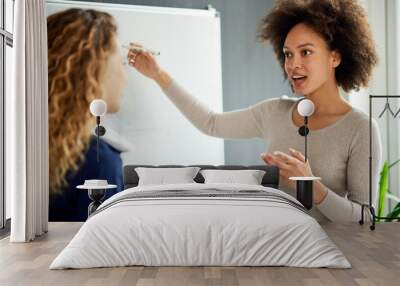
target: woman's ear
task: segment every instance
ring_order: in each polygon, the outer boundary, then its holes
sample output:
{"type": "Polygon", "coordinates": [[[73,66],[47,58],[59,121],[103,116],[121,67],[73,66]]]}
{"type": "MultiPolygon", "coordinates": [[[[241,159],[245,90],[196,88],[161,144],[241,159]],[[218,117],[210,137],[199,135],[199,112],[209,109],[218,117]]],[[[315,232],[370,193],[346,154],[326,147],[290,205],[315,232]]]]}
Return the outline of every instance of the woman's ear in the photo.
{"type": "Polygon", "coordinates": [[[331,52],[332,58],[332,67],[335,68],[339,66],[341,62],[341,56],[339,52],[335,50],[331,52]]]}

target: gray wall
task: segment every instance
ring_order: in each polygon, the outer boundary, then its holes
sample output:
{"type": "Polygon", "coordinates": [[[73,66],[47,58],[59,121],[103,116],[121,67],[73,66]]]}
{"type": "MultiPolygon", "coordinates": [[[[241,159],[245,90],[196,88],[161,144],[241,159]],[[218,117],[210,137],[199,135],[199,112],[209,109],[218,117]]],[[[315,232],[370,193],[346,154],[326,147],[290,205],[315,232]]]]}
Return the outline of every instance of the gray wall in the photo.
{"type": "MultiPolygon", "coordinates": [[[[277,97],[283,94],[291,94],[288,84],[283,81],[282,72],[270,46],[264,43],[259,43],[256,39],[256,34],[259,23],[264,14],[272,7],[273,0],[212,0],[208,1],[200,0],[121,0],[93,1],[89,2],[101,2],[183,8],[203,9],[210,3],[221,15],[223,92],[223,103],[224,111],[228,111],[246,107],[268,98],[277,97]]],[[[225,158],[226,164],[257,164],[262,162],[259,158],[260,153],[265,150],[264,141],[260,139],[248,139],[244,140],[225,140],[225,158]]]]}

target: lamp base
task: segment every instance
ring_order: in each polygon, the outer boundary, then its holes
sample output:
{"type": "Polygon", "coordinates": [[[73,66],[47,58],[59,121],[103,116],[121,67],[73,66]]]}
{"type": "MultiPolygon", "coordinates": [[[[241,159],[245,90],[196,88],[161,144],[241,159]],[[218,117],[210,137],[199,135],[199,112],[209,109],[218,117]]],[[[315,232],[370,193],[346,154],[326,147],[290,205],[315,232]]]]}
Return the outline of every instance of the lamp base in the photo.
{"type": "Polygon", "coordinates": [[[104,199],[106,194],[106,189],[88,189],[88,195],[89,197],[92,201],[88,207],[88,217],[94,212],[96,211],[99,206],[100,206],[104,199]]]}
{"type": "Polygon", "coordinates": [[[296,180],[296,194],[297,200],[301,202],[307,210],[310,210],[313,206],[313,181],[302,180],[298,180],[297,182],[296,180]]]}
{"type": "Polygon", "coordinates": [[[313,205],[313,181],[322,179],[319,177],[291,177],[288,179],[296,181],[296,197],[299,202],[303,204],[304,207],[308,210],[312,209],[313,205]]]}

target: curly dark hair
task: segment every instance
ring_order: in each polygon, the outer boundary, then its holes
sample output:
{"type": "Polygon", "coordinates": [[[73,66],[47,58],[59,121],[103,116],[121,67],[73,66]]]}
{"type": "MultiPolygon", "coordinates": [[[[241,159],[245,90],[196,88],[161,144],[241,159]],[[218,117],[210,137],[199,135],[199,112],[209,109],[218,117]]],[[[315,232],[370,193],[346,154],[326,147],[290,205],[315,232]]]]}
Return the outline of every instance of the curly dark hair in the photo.
{"type": "MultiPolygon", "coordinates": [[[[285,56],[282,49],[287,35],[292,28],[301,22],[311,28],[323,37],[329,49],[337,51],[341,56],[341,64],[336,68],[335,73],[337,83],[346,91],[354,89],[357,90],[362,86],[366,87],[370,79],[373,67],[377,64],[378,60],[372,35],[364,10],[356,0],[278,0],[271,11],[263,18],[258,35],[259,39],[263,41],[269,41],[272,45],[275,53],[284,71],[285,56]]],[[[284,72],[285,79],[287,79],[286,73],[284,72]]]]}

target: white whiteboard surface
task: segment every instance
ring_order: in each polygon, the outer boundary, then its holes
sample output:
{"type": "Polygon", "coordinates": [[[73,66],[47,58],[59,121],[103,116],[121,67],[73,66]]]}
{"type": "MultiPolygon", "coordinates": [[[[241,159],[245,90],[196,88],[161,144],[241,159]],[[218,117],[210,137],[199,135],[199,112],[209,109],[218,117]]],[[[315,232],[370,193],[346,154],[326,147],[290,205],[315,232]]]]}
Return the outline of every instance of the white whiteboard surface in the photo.
{"type": "MultiPolygon", "coordinates": [[[[47,15],[69,8],[88,8],[108,12],[116,19],[118,26],[118,35],[120,44],[127,44],[131,42],[138,42],[151,49],[160,51],[161,55],[157,57],[159,64],[168,71],[176,81],[217,112],[222,111],[222,85],[221,60],[220,19],[214,10],[200,10],[98,3],[59,1],[47,1],[47,15]]],[[[224,164],[224,147],[222,139],[213,138],[200,133],[174,106],[155,83],[141,75],[128,66],[128,84],[124,93],[120,110],[117,114],[107,115],[103,118],[104,126],[133,145],[133,149],[122,154],[123,164],[224,164]]]]}

